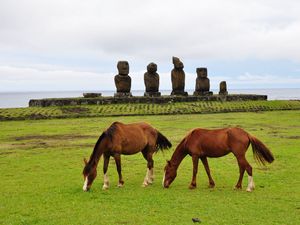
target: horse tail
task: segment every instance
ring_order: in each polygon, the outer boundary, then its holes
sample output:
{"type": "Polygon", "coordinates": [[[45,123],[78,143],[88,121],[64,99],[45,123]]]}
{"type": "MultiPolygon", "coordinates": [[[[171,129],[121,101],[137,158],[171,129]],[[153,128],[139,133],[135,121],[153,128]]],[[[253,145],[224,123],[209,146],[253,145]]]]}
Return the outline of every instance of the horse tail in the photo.
{"type": "Polygon", "coordinates": [[[257,162],[261,164],[265,165],[265,162],[271,163],[274,161],[274,157],[272,153],[264,143],[263,143],[255,137],[250,135],[249,134],[249,139],[252,146],[253,154],[254,157],[257,162]]]}
{"type": "Polygon", "coordinates": [[[158,131],[157,132],[156,147],[157,150],[161,150],[170,148],[171,146],[172,148],[172,145],[170,141],[162,134],[158,131]]]}

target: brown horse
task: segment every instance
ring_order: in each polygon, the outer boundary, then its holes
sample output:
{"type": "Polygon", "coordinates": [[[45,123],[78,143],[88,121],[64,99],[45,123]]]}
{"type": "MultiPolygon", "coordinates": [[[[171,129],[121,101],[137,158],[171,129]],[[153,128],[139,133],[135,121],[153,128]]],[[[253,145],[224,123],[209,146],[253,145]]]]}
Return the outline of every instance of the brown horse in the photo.
{"type": "Polygon", "coordinates": [[[214,187],[215,185],[210,173],[207,157],[221,157],[226,155],[231,152],[236,156],[239,167],[240,173],[238,181],[235,187],[238,189],[242,189],[242,181],[245,170],[248,172],[248,184],[247,191],[251,192],[255,188],[252,175],[252,168],[245,157],[246,152],[251,142],[254,158],[265,166],[265,162],[271,163],[274,159],[273,155],[267,147],[260,141],[256,138],[240,128],[235,127],[233,128],[229,128],[212,130],[202,129],[195,129],[188,133],[175,150],[170,161],[167,161],[167,165],[165,167],[165,173],[163,181],[163,187],[168,188],[175,178],[177,174],[177,168],[188,153],[192,157],[193,165],[193,174],[191,183],[189,187],[191,189],[196,188],[196,176],[198,168],[198,162],[200,158],[205,168],[209,181],[209,187],[214,187]]]}
{"type": "Polygon", "coordinates": [[[83,171],[84,181],[83,190],[88,191],[97,175],[97,166],[102,154],[104,157],[104,166],[103,164],[104,182],[103,189],[107,189],[109,186],[109,182],[107,172],[110,156],[114,157],[119,177],[119,187],[123,186],[124,182],[122,178],[121,167],[121,154],[130,155],[142,152],[143,156],[148,161],[147,167],[148,167],[145,179],[142,186],[146,186],[152,183],[154,178],[153,171],[153,165],[154,163],[152,158],[153,154],[159,150],[170,148],[172,146],[168,139],[157,130],[148,124],[146,123],[139,123],[125,124],[118,122],[114,122],[99,138],[96,144],[88,162],[84,158],[85,166],[83,171]]]}

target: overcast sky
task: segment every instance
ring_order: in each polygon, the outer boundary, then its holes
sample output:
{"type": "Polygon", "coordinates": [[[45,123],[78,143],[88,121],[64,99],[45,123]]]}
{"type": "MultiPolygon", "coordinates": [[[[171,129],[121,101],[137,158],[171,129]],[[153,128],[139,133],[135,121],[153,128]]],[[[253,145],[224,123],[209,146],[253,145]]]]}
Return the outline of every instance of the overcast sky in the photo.
{"type": "Polygon", "coordinates": [[[172,68],[172,56],[178,56],[185,64],[186,80],[186,89],[195,89],[196,67],[207,67],[212,88],[217,89],[220,81],[226,80],[229,89],[246,88],[277,88],[300,87],[300,0],[253,0],[249,1],[231,0],[187,0],[183,1],[167,0],[106,0],[0,0],[0,92],[11,91],[72,90],[115,90],[113,78],[117,72],[116,65],[119,60],[129,61],[133,90],[144,90],[143,75],[149,62],[156,62],[161,81],[160,89],[171,89],[170,72],[172,68]]]}

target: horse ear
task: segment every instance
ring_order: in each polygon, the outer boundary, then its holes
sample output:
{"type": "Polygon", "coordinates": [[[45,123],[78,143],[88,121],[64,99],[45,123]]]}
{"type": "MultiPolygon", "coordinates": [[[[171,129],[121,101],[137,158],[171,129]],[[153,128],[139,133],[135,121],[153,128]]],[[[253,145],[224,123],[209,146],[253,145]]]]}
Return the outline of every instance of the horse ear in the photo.
{"type": "Polygon", "coordinates": [[[86,166],[88,162],[87,161],[85,157],[83,160],[85,164],[86,166]]]}
{"type": "Polygon", "coordinates": [[[171,165],[170,160],[166,160],[167,164],[170,165],[170,163],[171,165]]]}

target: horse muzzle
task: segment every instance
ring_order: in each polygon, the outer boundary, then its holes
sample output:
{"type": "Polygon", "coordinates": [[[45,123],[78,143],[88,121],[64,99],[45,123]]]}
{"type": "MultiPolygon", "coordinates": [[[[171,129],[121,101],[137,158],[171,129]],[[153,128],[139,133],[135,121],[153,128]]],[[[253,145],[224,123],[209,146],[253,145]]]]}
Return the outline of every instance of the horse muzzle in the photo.
{"type": "Polygon", "coordinates": [[[84,184],[82,189],[84,189],[82,190],[86,192],[89,191],[90,187],[90,185],[88,185],[88,179],[86,176],[84,184]]]}

